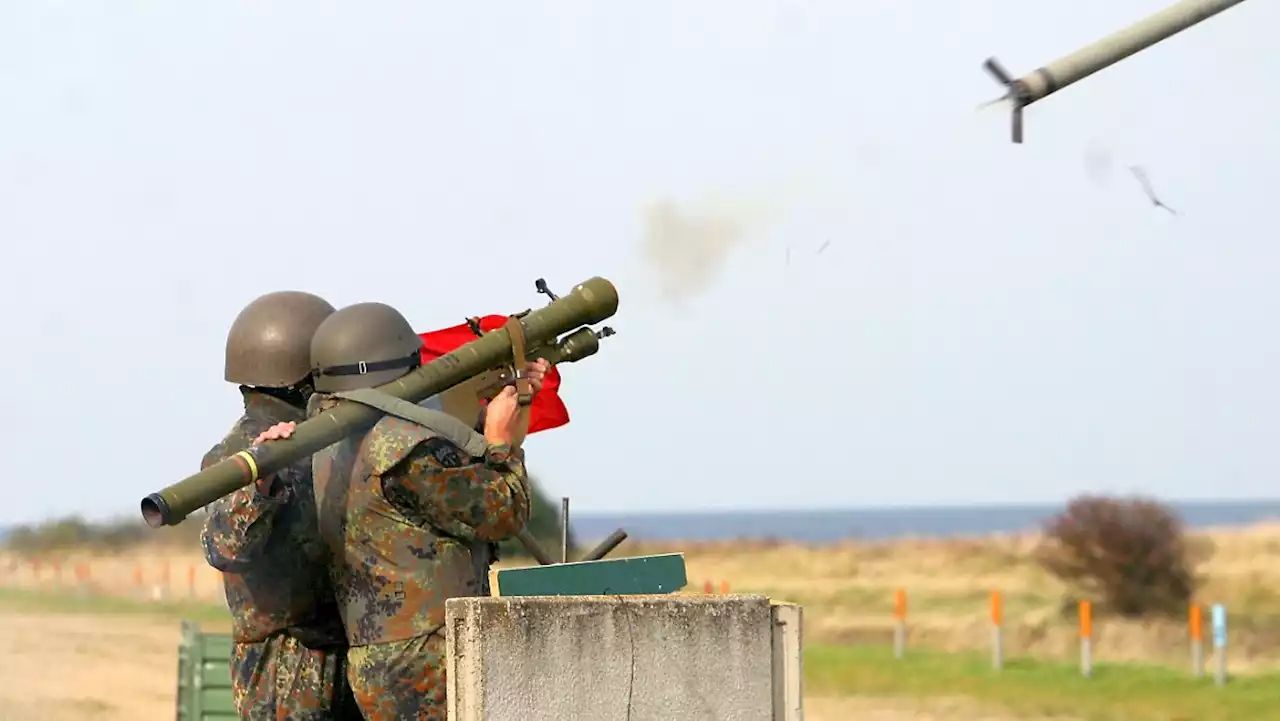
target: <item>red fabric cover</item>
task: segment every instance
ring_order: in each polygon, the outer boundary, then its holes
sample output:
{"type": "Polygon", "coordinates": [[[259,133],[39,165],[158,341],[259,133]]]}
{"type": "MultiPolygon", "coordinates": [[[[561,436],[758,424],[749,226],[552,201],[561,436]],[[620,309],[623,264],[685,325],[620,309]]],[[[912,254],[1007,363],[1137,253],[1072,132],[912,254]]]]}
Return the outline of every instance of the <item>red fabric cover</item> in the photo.
{"type": "MultiPolygon", "coordinates": [[[[570,420],[568,410],[558,394],[561,380],[557,368],[551,367],[545,377],[541,390],[534,396],[530,409],[530,434],[566,425],[570,420]]],[[[421,353],[423,362],[428,362],[446,354],[477,338],[467,323],[421,334],[423,342],[421,353]]],[[[481,330],[487,332],[501,328],[507,321],[507,316],[491,315],[479,318],[481,330]]]]}

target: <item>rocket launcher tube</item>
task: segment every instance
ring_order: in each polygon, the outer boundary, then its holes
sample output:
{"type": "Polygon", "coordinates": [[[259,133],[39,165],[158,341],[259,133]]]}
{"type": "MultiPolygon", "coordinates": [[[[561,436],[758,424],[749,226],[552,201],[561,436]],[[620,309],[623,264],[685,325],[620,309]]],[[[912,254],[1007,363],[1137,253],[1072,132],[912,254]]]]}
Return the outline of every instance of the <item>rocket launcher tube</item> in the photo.
{"type": "Polygon", "coordinates": [[[1029,104],[1114,64],[1244,1],[1240,0],[1183,0],[1095,43],[1054,61],[1019,80],[1026,89],[1028,96],[1024,104],[1029,104]]]}
{"type": "Polygon", "coordinates": [[[1016,80],[1010,78],[993,58],[987,61],[988,71],[1009,88],[1009,98],[1015,104],[1014,129],[1014,143],[1021,143],[1021,109],[1047,96],[1239,4],[1245,0],[1183,0],[1098,41],[1054,61],[1016,80]]]}
{"type": "MultiPolygon", "coordinates": [[[[210,503],[372,425],[383,415],[380,411],[352,402],[344,402],[297,425],[291,437],[247,449],[142,499],[140,506],[144,520],[153,528],[181,523],[190,513],[210,503]]],[[[520,315],[530,357],[545,359],[553,363],[572,362],[594,354],[599,348],[598,336],[589,329],[578,327],[603,321],[616,313],[619,300],[616,288],[607,280],[596,276],[546,306],[520,315]],[[577,327],[577,331],[557,342],[556,337],[577,327]]],[[[511,362],[512,345],[506,328],[492,331],[394,381],[378,387],[381,392],[416,403],[444,391],[476,375],[511,362]]]]}

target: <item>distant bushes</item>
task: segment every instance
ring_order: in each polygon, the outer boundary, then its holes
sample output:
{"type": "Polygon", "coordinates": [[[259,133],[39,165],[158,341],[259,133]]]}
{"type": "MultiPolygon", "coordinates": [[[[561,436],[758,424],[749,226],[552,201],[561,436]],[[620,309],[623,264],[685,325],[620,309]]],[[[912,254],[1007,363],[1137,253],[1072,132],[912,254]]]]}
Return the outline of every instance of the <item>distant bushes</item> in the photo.
{"type": "Polygon", "coordinates": [[[197,543],[204,516],[203,512],[197,512],[185,522],[177,526],[153,530],[137,519],[119,519],[89,523],[78,515],[16,527],[9,532],[3,544],[7,549],[24,554],[44,553],[74,549],[89,549],[108,552],[122,551],[142,544],[184,545],[197,543]]]}
{"type": "Polygon", "coordinates": [[[1101,609],[1129,618],[1153,615],[1178,616],[1184,614],[1195,593],[1198,582],[1195,569],[1205,549],[1196,547],[1187,536],[1183,522],[1171,508],[1151,499],[1083,496],[1071,501],[1061,513],[1046,522],[1043,540],[1036,552],[1036,558],[1042,567],[1066,584],[1073,593],[1099,604],[1101,609]]]}

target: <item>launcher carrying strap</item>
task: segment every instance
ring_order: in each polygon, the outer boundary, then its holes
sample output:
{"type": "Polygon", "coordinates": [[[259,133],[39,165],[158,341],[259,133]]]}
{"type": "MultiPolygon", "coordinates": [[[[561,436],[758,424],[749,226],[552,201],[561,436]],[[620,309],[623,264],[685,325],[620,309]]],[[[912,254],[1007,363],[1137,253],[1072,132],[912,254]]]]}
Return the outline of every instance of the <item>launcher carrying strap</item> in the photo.
{"type": "Polygon", "coordinates": [[[482,435],[459,420],[441,411],[430,409],[390,395],[374,388],[364,388],[332,393],[334,397],[372,407],[385,413],[420,425],[451,442],[473,457],[483,457],[489,445],[482,435]]]}
{"type": "MultiPolygon", "coordinates": [[[[525,407],[531,405],[533,394],[530,380],[527,376],[525,367],[527,363],[526,350],[526,339],[523,326],[518,316],[509,316],[503,327],[508,332],[512,348],[512,355],[513,361],[511,367],[519,405],[525,407]]],[[[484,332],[481,327],[479,317],[472,317],[465,320],[468,326],[477,337],[482,336],[484,332]]]]}
{"type": "Polygon", "coordinates": [[[531,404],[533,395],[530,381],[527,375],[525,367],[527,362],[526,355],[526,342],[523,325],[518,317],[510,316],[504,327],[508,331],[512,348],[514,377],[519,406],[527,406],[531,404]]]}

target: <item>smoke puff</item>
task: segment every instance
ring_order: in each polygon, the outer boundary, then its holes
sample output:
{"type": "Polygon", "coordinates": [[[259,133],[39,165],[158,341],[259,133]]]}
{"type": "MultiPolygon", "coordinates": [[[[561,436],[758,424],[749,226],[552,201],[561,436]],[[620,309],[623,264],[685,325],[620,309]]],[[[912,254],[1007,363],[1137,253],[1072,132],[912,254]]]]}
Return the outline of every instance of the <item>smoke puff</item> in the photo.
{"type": "Polygon", "coordinates": [[[746,238],[749,220],[741,214],[722,209],[703,208],[692,210],[665,198],[648,206],[644,213],[644,233],[642,249],[645,260],[656,270],[663,297],[671,301],[683,300],[706,291],[714,284],[731,254],[746,238]]]}

